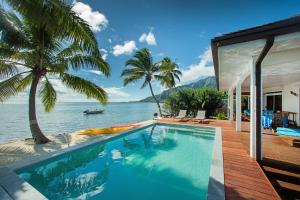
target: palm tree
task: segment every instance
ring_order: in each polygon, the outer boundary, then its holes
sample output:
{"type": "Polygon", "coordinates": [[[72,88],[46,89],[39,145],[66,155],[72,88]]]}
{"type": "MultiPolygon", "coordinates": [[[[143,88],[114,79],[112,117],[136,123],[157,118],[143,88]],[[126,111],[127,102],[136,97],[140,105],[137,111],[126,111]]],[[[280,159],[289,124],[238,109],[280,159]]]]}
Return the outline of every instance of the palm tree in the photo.
{"type": "Polygon", "coordinates": [[[160,63],[159,62],[160,68],[160,75],[157,75],[157,79],[161,79],[161,84],[166,87],[171,88],[175,86],[176,84],[176,80],[179,81],[180,81],[180,77],[182,74],[180,70],[178,70],[179,67],[177,63],[173,61],[168,57],[164,57],[160,63]]]}
{"type": "Polygon", "coordinates": [[[72,11],[70,6],[66,5],[63,0],[7,0],[8,3],[18,14],[7,12],[0,7],[0,80],[0,103],[24,90],[30,86],[29,97],[29,117],[31,133],[35,142],[39,144],[48,142],[49,140],[42,132],[37,122],[35,102],[37,90],[39,89],[39,93],[46,112],[51,111],[55,105],[57,98],[57,94],[51,82],[52,78],[60,79],[63,84],[80,93],[84,94],[89,98],[94,98],[104,105],[107,101],[107,94],[101,87],[87,80],[70,73],[70,71],[77,71],[83,68],[97,69],[107,76],[110,74],[110,66],[102,59],[96,39],[88,24],[80,18],[72,11]]]}
{"type": "Polygon", "coordinates": [[[151,82],[153,79],[160,81],[161,85],[165,86],[169,88],[174,87],[176,78],[179,82],[180,80],[181,72],[177,69],[178,65],[174,62],[173,62],[168,58],[164,58],[161,62],[154,63],[150,51],[145,48],[140,50],[135,53],[132,59],[130,59],[126,62],[126,66],[130,68],[123,70],[121,76],[124,77],[124,87],[130,83],[135,82],[139,80],[143,80],[143,85],[142,83],[141,90],[148,85],[150,89],[151,94],[153,98],[157,104],[159,111],[160,115],[162,115],[161,107],[157,98],[154,94],[151,82]]]}

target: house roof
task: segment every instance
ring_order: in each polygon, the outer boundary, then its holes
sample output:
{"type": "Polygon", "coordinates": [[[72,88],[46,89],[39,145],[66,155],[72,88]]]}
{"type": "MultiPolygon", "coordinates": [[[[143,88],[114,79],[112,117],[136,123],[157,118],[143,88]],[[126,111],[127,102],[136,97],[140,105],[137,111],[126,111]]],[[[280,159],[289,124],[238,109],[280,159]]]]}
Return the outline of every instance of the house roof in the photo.
{"type": "Polygon", "coordinates": [[[297,16],[267,24],[246,29],[226,34],[216,37],[211,40],[211,44],[213,60],[215,72],[216,80],[219,88],[219,67],[218,48],[224,46],[247,42],[267,38],[271,36],[277,36],[296,32],[300,31],[300,15],[297,16]]]}

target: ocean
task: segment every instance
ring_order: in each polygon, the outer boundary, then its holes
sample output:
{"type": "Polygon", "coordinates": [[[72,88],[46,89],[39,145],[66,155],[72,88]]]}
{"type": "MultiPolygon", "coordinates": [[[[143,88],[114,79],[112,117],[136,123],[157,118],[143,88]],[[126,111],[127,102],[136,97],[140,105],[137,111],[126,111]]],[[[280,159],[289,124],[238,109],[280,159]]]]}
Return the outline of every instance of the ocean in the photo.
{"type": "MultiPolygon", "coordinates": [[[[100,105],[99,103],[85,102],[78,102],[74,103],[57,103],[54,109],[49,113],[45,113],[43,106],[41,104],[37,104],[37,116],[40,127],[45,135],[64,133],[68,133],[88,128],[107,127],[117,125],[124,125],[128,124],[152,119],[154,113],[158,112],[156,104],[152,103],[110,103],[105,106],[100,105]],[[87,115],[83,114],[83,111],[89,109],[104,109],[104,114],[87,115]]],[[[0,104],[0,144],[18,139],[30,138],[31,136],[28,117],[28,104],[0,104]]]]}

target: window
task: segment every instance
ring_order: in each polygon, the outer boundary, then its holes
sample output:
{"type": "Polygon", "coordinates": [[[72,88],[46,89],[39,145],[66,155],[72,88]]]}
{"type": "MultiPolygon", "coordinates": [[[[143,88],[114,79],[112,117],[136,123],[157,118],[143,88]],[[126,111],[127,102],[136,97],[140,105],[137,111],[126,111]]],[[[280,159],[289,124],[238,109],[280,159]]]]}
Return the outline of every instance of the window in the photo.
{"type": "Polygon", "coordinates": [[[278,111],[282,111],[282,95],[277,93],[278,94],[266,94],[266,106],[267,110],[273,110],[274,112],[278,111]]]}

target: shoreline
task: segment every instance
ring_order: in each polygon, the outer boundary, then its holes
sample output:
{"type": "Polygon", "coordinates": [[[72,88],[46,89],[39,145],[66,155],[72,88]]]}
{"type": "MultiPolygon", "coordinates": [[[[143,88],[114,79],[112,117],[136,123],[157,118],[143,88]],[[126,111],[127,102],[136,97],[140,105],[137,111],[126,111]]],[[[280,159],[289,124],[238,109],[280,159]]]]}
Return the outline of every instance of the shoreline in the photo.
{"type": "MultiPolygon", "coordinates": [[[[105,134],[101,135],[87,135],[79,134],[82,130],[77,131],[68,133],[58,134],[53,134],[46,136],[52,141],[45,144],[34,144],[34,142],[30,140],[30,141],[23,139],[22,141],[21,139],[0,144],[0,168],[7,167],[20,163],[25,162],[30,162],[30,160],[33,160],[43,156],[52,154],[56,152],[76,146],[86,142],[90,142],[96,139],[103,137],[108,137],[105,134]]],[[[142,125],[144,125],[148,123],[153,120],[146,120],[148,121],[136,122],[142,125]]]]}

